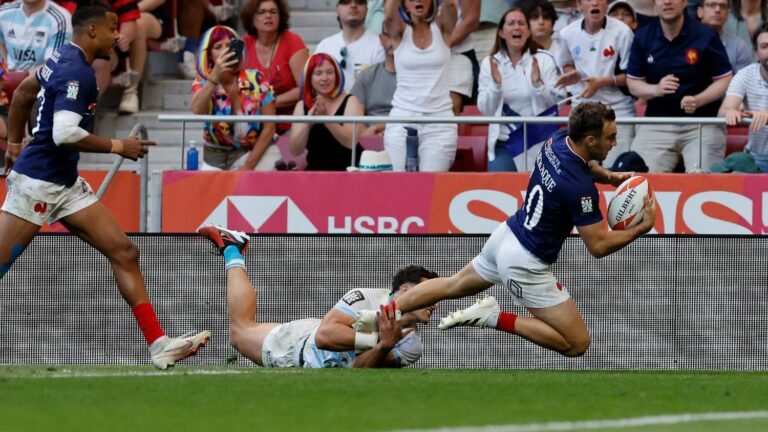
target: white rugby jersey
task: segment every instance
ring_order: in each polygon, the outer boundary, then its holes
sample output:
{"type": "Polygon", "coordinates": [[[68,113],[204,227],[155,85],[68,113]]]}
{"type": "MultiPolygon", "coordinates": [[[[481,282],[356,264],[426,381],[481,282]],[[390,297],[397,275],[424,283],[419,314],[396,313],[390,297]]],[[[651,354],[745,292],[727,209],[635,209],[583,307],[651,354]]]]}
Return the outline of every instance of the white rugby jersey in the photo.
{"type": "MultiPolygon", "coordinates": [[[[620,20],[607,16],[604,22],[603,27],[598,33],[591,35],[584,30],[584,19],[582,18],[570,24],[561,30],[559,67],[561,71],[565,65],[574,65],[582,78],[612,76],[623,73],[628,65],[630,51],[634,35],[631,29],[620,20]]],[[[582,99],[577,96],[586,88],[584,83],[580,82],[568,88],[576,96],[573,101],[574,106],[587,101],[598,101],[612,107],[618,117],[634,116],[634,107],[632,97],[624,93],[616,86],[604,87],[600,89],[589,99],[582,99]]]]}
{"type": "MultiPolygon", "coordinates": [[[[336,304],[333,308],[355,318],[358,311],[365,309],[370,310],[378,310],[380,306],[388,304],[391,300],[389,289],[354,289],[347,292],[336,304]]],[[[350,367],[356,357],[355,351],[337,352],[318,349],[315,343],[315,336],[319,325],[311,332],[303,350],[304,367],[314,368],[335,367],[350,367]]],[[[423,352],[423,346],[421,338],[417,331],[413,331],[400,340],[390,352],[401,367],[415,363],[421,356],[423,352]]]]}
{"type": "Polygon", "coordinates": [[[23,12],[23,5],[21,1],[4,5],[0,10],[0,42],[4,44],[8,54],[5,60],[9,70],[15,71],[29,70],[44,63],[46,59],[50,58],[55,50],[70,41],[72,34],[71,16],[67,10],[52,1],[48,0],[46,6],[40,11],[28,16],[23,12]]]}

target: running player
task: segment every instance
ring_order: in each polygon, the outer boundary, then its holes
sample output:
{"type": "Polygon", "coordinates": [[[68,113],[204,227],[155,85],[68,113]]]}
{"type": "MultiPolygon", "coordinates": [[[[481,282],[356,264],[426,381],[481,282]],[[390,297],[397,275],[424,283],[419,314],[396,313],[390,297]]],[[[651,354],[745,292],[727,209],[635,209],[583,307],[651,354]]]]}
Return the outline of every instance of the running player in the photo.
{"type": "Polygon", "coordinates": [[[250,282],[245,267],[244,254],[249,244],[249,237],[244,233],[210,225],[199,228],[198,233],[212,242],[217,252],[225,258],[227,308],[230,320],[230,344],[248,359],[263,367],[301,367],[312,368],[335,367],[402,367],[415,363],[421,356],[424,347],[415,325],[428,322],[435,307],[431,306],[403,315],[398,322],[392,309],[376,314],[378,333],[355,332],[353,326],[357,312],[363,309],[379,309],[420,282],[438,276],[420,266],[408,266],[399,270],[393,277],[391,289],[355,289],[346,293],[322,319],[304,319],[283,323],[266,323],[258,321],[257,308],[258,299],[256,291],[250,282]]]}
{"type": "Polygon", "coordinates": [[[149,299],[138,261],[139,251],[123,232],[106,207],[98,201],[89,184],[78,175],[77,166],[80,152],[116,153],[132,160],[143,157],[154,142],[131,137],[125,140],[111,139],[94,135],[88,132],[91,127],[98,95],[92,63],[96,58],[108,57],[119,35],[117,31],[117,15],[108,7],[98,4],[93,6],[78,8],[72,19],[74,31],[72,42],[63,46],[33,75],[24,80],[15,94],[11,107],[6,171],[12,167],[7,179],[7,193],[0,217],[0,279],[4,276],[46,222],[60,221],[66,228],[103,254],[110,262],[118,289],[131,308],[148,344],[152,362],[158,369],[164,369],[193,354],[210,339],[210,331],[174,338],[165,336],[149,299]],[[21,151],[21,146],[26,120],[39,91],[39,108],[31,142],[21,151]]]}
{"type": "MultiPolygon", "coordinates": [[[[498,283],[508,289],[516,303],[527,308],[534,317],[520,317],[510,312],[501,312],[494,297],[485,297],[466,309],[452,313],[441,321],[441,330],[461,325],[493,328],[517,335],[541,346],[571,357],[583,355],[590,345],[590,335],[582,316],[566,289],[554,276],[551,266],[556,260],[565,239],[575,226],[590,253],[598,259],[615,252],[650,230],[655,222],[655,206],[651,199],[646,199],[642,223],[623,231],[609,231],[603,222],[599,206],[599,195],[594,182],[618,185],[633,173],[613,173],[599,165],[616,143],[617,130],[614,111],[601,103],[584,102],[571,111],[567,132],[558,131],[546,142],[537,158],[534,170],[531,174],[524,204],[492,233],[478,256],[452,277],[429,280],[403,294],[387,307],[405,312],[449,298],[459,298],[479,293],[498,283]]],[[[370,313],[364,310],[355,324],[362,331],[375,326],[370,313]]]]}

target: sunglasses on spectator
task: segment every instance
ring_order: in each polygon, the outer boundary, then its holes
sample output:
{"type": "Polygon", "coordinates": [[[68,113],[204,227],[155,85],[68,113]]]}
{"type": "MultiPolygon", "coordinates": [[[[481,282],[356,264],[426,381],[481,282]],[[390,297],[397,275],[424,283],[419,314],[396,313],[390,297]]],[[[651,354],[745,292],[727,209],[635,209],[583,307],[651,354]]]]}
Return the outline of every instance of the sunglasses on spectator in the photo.
{"type": "Polygon", "coordinates": [[[353,3],[359,5],[367,5],[367,4],[366,0],[339,0],[338,3],[339,4],[348,4],[353,3]]]}
{"type": "Polygon", "coordinates": [[[340,67],[342,70],[346,68],[348,52],[347,47],[342,47],[340,51],[341,59],[339,63],[340,67]]]}

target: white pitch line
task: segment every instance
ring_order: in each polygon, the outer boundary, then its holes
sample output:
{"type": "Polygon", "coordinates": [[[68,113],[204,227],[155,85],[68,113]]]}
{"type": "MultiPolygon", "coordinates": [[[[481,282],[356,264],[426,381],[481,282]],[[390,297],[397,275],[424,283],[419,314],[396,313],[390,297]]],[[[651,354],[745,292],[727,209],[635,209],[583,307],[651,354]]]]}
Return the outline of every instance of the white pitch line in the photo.
{"type": "Polygon", "coordinates": [[[517,424],[462,427],[450,427],[427,429],[418,429],[398,430],[390,432],[535,432],[568,431],[588,430],[614,428],[625,428],[643,426],[668,425],[673,424],[712,421],[723,421],[768,418],[768,411],[748,411],[746,412],[716,412],[708,413],[650,416],[619,419],[594,420],[584,421],[517,424]]]}
{"type": "Polygon", "coordinates": [[[44,379],[53,378],[57,379],[62,378],[99,378],[122,377],[166,377],[196,375],[232,375],[245,373],[247,372],[236,370],[203,370],[189,369],[191,370],[163,371],[78,371],[63,369],[46,374],[8,377],[5,378],[31,378],[44,379]]]}

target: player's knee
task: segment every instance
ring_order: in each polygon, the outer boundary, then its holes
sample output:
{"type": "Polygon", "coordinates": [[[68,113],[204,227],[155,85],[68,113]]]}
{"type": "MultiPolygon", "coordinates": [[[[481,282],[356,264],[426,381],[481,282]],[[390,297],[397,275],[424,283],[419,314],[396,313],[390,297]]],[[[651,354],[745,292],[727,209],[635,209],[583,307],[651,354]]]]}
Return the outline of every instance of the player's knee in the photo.
{"type": "Polygon", "coordinates": [[[584,335],[584,336],[569,342],[569,347],[566,351],[562,352],[563,355],[569,357],[580,357],[586,353],[591,344],[591,338],[589,334],[584,335]]]}
{"type": "Polygon", "coordinates": [[[137,264],[139,260],[139,251],[138,247],[126,238],[118,244],[114,246],[109,257],[112,262],[118,265],[126,265],[137,264]]]}

